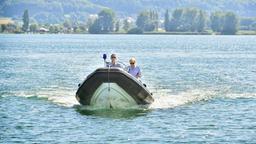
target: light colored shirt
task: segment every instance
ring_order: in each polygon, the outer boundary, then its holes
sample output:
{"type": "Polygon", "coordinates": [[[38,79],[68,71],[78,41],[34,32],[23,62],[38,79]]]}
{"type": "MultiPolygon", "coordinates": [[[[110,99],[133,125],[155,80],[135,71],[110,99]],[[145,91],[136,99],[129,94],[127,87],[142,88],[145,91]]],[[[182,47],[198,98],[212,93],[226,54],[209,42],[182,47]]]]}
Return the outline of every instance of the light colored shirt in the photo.
{"type": "Polygon", "coordinates": [[[128,71],[127,69],[128,73],[129,73],[135,77],[137,78],[141,77],[141,72],[139,67],[137,66],[136,65],[133,69],[131,66],[128,66],[128,71]]]}
{"type": "Polygon", "coordinates": [[[106,67],[113,67],[124,68],[120,65],[122,64],[116,63],[114,64],[110,62],[106,62],[106,67]]]}

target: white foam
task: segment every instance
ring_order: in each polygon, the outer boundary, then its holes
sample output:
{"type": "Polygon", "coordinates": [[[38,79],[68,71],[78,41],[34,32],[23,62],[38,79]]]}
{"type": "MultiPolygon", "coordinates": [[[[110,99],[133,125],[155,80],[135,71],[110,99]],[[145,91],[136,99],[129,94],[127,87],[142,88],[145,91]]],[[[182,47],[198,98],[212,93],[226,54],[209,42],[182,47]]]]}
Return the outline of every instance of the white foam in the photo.
{"type": "Polygon", "coordinates": [[[204,90],[197,89],[193,90],[190,90],[176,94],[161,93],[157,93],[155,99],[154,103],[149,107],[153,109],[159,108],[157,109],[167,108],[171,108],[186,104],[191,103],[197,102],[199,101],[211,99],[212,97],[216,96],[216,91],[212,90],[204,90]]]}
{"type": "MultiPolygon", "coordinates": [[[[256,98],[256,93],[235,93],[231,91],[228,89],[223,89],[217,88],[219,89],[197,89],[189,90],[175,94],[170,90],[164,89],[159,89],[154,93],[154,97],[155,101],[151,104],[149,108],[152,109],[161,109],[172,108],[183,105],[191,103],[195,103],[201,101],[206,101],[210,99],[218,98],[218,97],[231,99],[248,98],[256,98]]],[[[59,105],[65,106],[67,107],[71,107],[75,105],[79,105],[78,101],[76,100],[75,95],[76,90],[70,88],[64,87],[54,86],[50,86],[52,87],[42,88],[39,90],[32,92],[15,92],[14,95],[17,96],[32,97],[45,98],[50,101],[59,105]]]]}
{"type": "Polygon", "coordinates": [[[77,105],[78,103],[75,97],[75,92],[73,89],[65,88],[67,87],[50,86],[52,87],[42,88],[40,90],[31,92],[26,92],[20,91],[22,92],[16,92],[14,95],[18,96],[31,97],[45,98],[50,101],[57,104],[68,107],[72,107],[73,105],[77,105]]]}
{"type": "Polygon", "coordinates": [[[226,94],[225,97],[231,99],[248,98],[246,99],[255,98],[256,98],[256,93],[228,93],[230,94],[226,94]]]}

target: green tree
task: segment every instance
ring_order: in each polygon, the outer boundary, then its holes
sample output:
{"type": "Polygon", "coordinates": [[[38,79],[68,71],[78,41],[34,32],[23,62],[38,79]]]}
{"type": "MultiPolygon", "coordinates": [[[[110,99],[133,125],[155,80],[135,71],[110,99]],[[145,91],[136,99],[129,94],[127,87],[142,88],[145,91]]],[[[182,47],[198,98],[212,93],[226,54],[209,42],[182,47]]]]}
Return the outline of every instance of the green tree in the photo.
{"type": "Polygon", "coordinates": [[[98,34],[102,32],[101,26],[99,20],[100,19],[96,19],[93,23],[93,24],[89,26],[88,32],[94,34],[98,34]]]}
{"type": "Polygon", "coordinates": [[[72,23],[70,19],[65,19],[65,20],[63,24],[64,27],[70,29],[72,28],[72,23]]]}
{"type": "Polygon", "coordinates": [[[235,16],[237,15],[231,12],[229,12],[225,14],[223,29],[221,33],[224,34],[236,34],[236,33],[238,30],[239,19],[237,18],[239,17],[235,16]]]}
{"type": "Polygon", "coordinates": [[[181,19],[181,25],[178,27],[180,27],[180,31],[192,31],[192,32],[196,31],[197,21],[197,17],[198,9],[192,8],[185,8],[187,9],[183,9],[183,11],[181,19]]]}
{"type": "Polygon", "coordinates": [[[59,33],[60,31],[60,27],[57,25],[51,25],[49,28],[49,32],[52,33],[59,33]]]}
{"type": "Polygon", "coordinates": [[[86,24],[79,24],[78,28],[80,33],[85,33],[86,31],[86,24]]]}
{"type": "MultiPolygon", "coordinates": [[[[168,23],[166,27],[167,27],[168,31],[189,31],[193,32],[197,31],[198,32],[202,32],[205,28],[207,18],[205,12],[199,9],[195,8],[183,8],[181,9],[175,9],[172,14],[172,18],[170,22],[168,23]]],[[[167,18],[167,13],[166,16],[167,18]]]]}
{"type": "Polygon", "coordinates": [[[115,25],[115,32],[118,32],[120,29],[120,21],[118,20],[115,25]]]}
{"type": "Polygon", "coordinates": [[[169,11],[167,9],[165,13],[164,27],[166,31],[169,31],[170,21],[169,11]]]}
{"type": "Polygon", "coordinates": [[[86,22],[86,26],[89,30],[89,27],[91,27],[95,21],[95,20],[99,18],[95,15],[91,15],[91,17],[90,15],[86,22]]]}
{"type": "Polygon", "coordinates": [[[101,27],[101,31],[104,32],[113,32],[114,26],[114,21],[115,15],[114,11],[113,11],[110,9],[105,9],[103,10],[98,14],[99,18],[99,22],[101,27]]]}
{"type": "Polygon", "coordinates": [[[211,25],[211,29],[215,32],[221,32],[223,28],[224,18],[224,13],[222,12],[215,12],[213,13],[212,13],[210,17],[211,25]]]}
{"type": "MultiPolygon", "coordinates": [[[[72,27],[73,27],[71,19],[65,19],[62,25],[63,25],[64,31],[64,33],[71,33],[72,31],[72,27]]],[[[49,28],[49,32],[50,30],[50,26],[48,26],[49,28]]]]}
{"type": "Polygon", "coordinates": [[[22,30],[25,32],[27,32],[29,28],[29,14],[27,8],[24,12],[23,17],[23,23],[22,30]]]}
{"type": "Polygon", "coordinates": [[[20,33],[21,31],[18,26],[18,25],[14,23],[10,23],[6,25],[5,31],[9,33],[20,33]]]}
{"type": "Polygon", "coordinates": [[[55,30],[53,25],[52,24],[49,28],[49,32],[51,33],[55,33],[55,30]]]}
{"type": "Polygon", "coordinates": [[[133,28],[131,29],[126,33],[131,34],[142,34],[143,32],[144,31],[139,28],[133,28]]]}
{"type": "Polygon", "coordinates": [[[129,19],[125,19],[123,22],[123,29],[127,32],[131,27],[131,21],[130,23],[129,19]]]}
{"type": "Polygon", "coordinates": [[[6,25],[2,24],[1,27],[1,32],[4,32],[6,29],[6,25]]]}
{"type": "Polygon", "coordinates": [[[158,28],[158,13],[155,11],[151,10],[149,11],[144,11],[139,14],[136,21],[136,25],[139,26],[137,27],[144,31],[150,31],[157,30],[158,28]]]}
{"type": "Polygon", "coordinates": [[[175,9],[173,13],[172,14],[172,18],[170,22],[169,29],[169,31],[179,31],[182,23],[182,19],[183,9],[175,9]]]}
{"type": "Polygon", "coordinates": [[[105,9],[101,11],[98,15],[98,17],[89,28],[89,33],[104,33],[113,32],[114,26],[115,12],[110,9],[105,9]]]}
{"type": "Polygon", "coordinates": [[[149,13],[146,11],[142,11],[144,12],[141,12],[137,18],[136,23],[136,24],[138,27],[139,28],[143,30],[145,29],[147,22],[148,24],[149,18],[149,13]]]}
{"type": "Polygon", "coordinates": [[[153,21],[154,25],[154,30],[158,31],[159,25],[159,16],[157,11],[153,11],[153,18],[151,20],[153,21]]]}
{"type": "Polygon", "coordinates": [[[200,10],[199,13],[198,19],[197,23],[198,21],[197,28],[198,33],[199,32],[203,32],[205,28],[207,19],[206,14],[204,11],[200,10]]]}
{"type": "Polygon", "coordinates": [[[30,29],[31,32],[36,33],[38,29],[38,25],[34,23],[35,24],[31,24],[29,29],[30,29]]]}

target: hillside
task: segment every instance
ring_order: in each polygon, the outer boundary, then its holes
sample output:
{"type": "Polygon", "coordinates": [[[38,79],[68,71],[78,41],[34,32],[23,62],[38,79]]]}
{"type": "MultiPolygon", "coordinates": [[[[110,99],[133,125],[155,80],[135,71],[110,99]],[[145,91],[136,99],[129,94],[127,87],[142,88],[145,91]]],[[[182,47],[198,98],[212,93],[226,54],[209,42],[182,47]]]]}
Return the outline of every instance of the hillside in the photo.
{"type": "Polygon", "coordinates": [[[135,17],[141,11],[145,9],[154,9],[158,11],[163,15],[166,8],[172,10],[176,8],[185,7],[197,7],[205,10],[208,12],[219,10],[232,11],[239,15],[243,17],[256,17],[256,0],[197,0],[182,0],[184,1],[176,0],[53,0],[55,1],[49,0],[0,0],[0,17],[11,17],[15,19],[21,19],[24,10],[28,9],[32,20],[35,20],[41,23],[56,23],[64,21],[64,19],[71,19],[75,21],[80,21],[82,22],[86,20],[89,14],[93,14],[98,13],[101,9],[106,8],[111,8],[116,12],[118,17],[132,16],[135,17]]]}
{"type": "Polygon", "coordinates": [[[25,9],[28,9],[29,11],[30,16],[35,20],[41,23],[57,23],[61,21],[64,21],[64,19],[69,18],[80,21],[85,21],[89,14],[96,13],[102,9],[104,8],[104,7],[92,3],[86,0],[53,0],[55,1],[49,0],[2,0],[4,1],[0,1],[0,16],[5,17],[11,17],[15,19],[21,19],[23,13],[25,9]]]}
{"type": "Polygon", "coordinates": [[[138,13],[139,12],[144,9],[155,9],[163,13],[164,13],[165,9],[174,9],[182,7],[196,7],[205,10],[209,12],[219,10],[232,11],[237,13],[238,15],[246,17],[256,17],[256,0],[181,0],[130,0],[89,0],[95,4],[103,6],[112,8],[120,14],[122,14],[126,15],[127,13],[134,14],[138,13]]]}

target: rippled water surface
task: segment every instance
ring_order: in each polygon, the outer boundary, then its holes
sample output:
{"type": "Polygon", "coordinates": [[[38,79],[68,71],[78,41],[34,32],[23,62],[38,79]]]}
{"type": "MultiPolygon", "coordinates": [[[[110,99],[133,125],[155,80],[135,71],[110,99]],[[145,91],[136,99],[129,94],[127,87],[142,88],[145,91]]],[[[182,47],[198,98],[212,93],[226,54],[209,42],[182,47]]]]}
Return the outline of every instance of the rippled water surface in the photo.
{"type": "Polygon", "coordinates": [[[0,143],[256,143],[256,36],[163,36],[157,35],[153,36],[147,35],[0,35],[0,143]],[[117,53],[120,61],[127,63],[130,57],[134,56],[142,70],[143,80],[154,94],[155,101],[149,109],[107,110],[88,110],[78,105],[74,97],[77,89],[77,84],[83,81],[85,77],[97,68],[103,66],[103,61],[101,57],[102,53],[117,53]]]}

